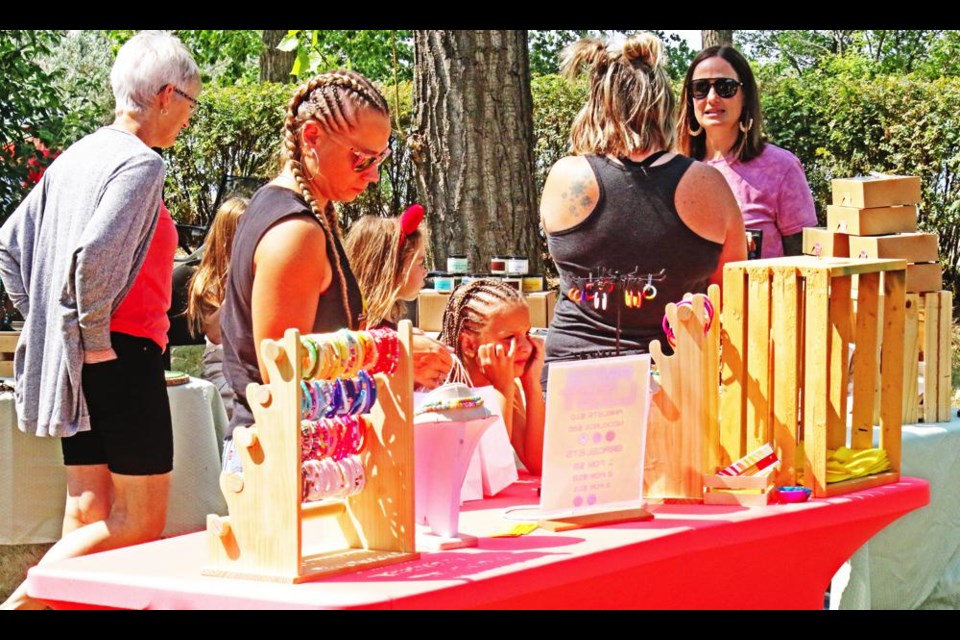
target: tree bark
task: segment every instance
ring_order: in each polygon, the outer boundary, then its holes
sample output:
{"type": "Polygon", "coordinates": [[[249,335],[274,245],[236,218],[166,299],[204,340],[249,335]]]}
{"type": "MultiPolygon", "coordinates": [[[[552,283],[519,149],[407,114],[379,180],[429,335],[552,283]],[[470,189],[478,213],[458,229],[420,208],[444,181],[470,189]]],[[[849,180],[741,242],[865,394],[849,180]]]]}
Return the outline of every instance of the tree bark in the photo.
{"type": "Polygon", "coordinates": [[[262,35],[263,47],[260,56],[260,82],[278,82],[285,83],[291,80],[290,74],[296,55],[296,51],[289,52],[281,51],[276,48],[286,34],[288,30],[263,30],[262,35]]]}
{"type": "Polygon", "coordinates": [[[529,258],[532,273],[542,273],[543,258],[539,252],[537,199],[534,177],[532,104],[526,30],[414,30],[414,69],[415,122],[410,144],[420,200],[425,208],[434,266],[445,270],[447,255],[467,255],[472,273],[489,273],[489,258],[495,255],[521,255],[529,258]]]}
{"type": "Polygon", "coordinates": [[[712,46],[718,46],[723,45],[732,46],[734,30],[701,30],[702,49],[705,49],[712,46]]]}

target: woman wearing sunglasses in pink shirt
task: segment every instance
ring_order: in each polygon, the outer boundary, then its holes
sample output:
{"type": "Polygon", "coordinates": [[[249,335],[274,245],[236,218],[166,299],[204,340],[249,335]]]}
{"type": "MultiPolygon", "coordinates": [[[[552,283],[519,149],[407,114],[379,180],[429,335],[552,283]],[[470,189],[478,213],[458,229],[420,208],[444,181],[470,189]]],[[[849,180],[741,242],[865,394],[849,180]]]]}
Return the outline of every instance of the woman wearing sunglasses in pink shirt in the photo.
{"type": "Polygon", "coordinates": [[[737,50],[728,46],[713,46],[700,52],[689,67],[683,84],[680,115],[677,126],[677,147],[680,152],[715,167],[724,175],[740,206],[746,228],[762,231],[760,257],[766,258],[800,254],[802,250],[802,228],[817,225],[816,209],[801,163],[792,153],[764,140],[758,88],[749,64],[737,50]]]}

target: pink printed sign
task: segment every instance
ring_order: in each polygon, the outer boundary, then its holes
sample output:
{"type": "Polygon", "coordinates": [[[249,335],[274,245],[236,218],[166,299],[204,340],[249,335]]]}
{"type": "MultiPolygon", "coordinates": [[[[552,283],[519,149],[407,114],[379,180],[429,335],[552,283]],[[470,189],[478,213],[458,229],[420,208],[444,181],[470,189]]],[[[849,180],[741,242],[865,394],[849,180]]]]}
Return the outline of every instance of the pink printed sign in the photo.
{"type": "Polygon", "coordinates": [[[610,358],[551,363],[547,389],[546,422],[540,508],[542,517],[555,517],[642,506],[643,465],[650,394],[650,355],[632,355],[610,358]]]}

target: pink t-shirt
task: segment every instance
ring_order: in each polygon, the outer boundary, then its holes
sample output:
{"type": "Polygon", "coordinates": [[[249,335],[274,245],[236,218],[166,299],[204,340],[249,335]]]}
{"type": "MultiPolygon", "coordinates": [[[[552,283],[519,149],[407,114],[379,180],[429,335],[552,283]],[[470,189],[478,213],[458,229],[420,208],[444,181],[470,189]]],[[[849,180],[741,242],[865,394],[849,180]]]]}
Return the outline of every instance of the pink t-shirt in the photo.
{"type": "Polygon", "coordinates": [[[790,152],[767,142],[760,155],[746,163],[726,159],[704,161],[722,173],[730,186],[741,209],[745,227],[759,229],[763,231],[761,253],[762,258],[782,257],[783,253],[782,237],[800,233],[803,228],[817,226],[817,217],[813,198],[802,167],[798,159],[790,152]]]}
{"type": "Polygon", "coordinates": [[[169,319],[167,313],[171,304],[173,263],[178,240],[176,225],[165,205],[161,202],[157,227],[144,261],[132,287],[111,318],[110,330],[140,337],[149,338],[165,349],[168,342],[169,319]]]}

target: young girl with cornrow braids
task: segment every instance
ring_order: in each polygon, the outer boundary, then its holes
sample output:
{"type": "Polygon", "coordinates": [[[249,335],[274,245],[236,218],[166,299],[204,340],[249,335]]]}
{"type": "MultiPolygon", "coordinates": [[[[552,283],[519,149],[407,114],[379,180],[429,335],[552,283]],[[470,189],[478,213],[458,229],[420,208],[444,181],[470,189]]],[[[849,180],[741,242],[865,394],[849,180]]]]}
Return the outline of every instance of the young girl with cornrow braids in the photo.
{"type": "Polygon", "coordinates": [[[543,344],[530,336],[531,323],[529,308],[517,290],[497,280],[477,279],[460,286],[452,293],[444,311],[440,339],[452,348],[463,364],[472,387],[493,386],[502,402],[502,412],[508,435],[518,458],[530,473],[540,476],[542,464],[545,406],[540,378],[544,360],[543,344]]]}

